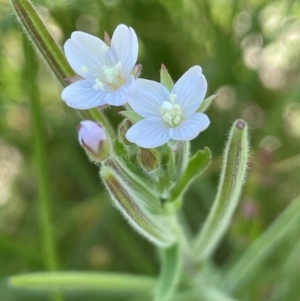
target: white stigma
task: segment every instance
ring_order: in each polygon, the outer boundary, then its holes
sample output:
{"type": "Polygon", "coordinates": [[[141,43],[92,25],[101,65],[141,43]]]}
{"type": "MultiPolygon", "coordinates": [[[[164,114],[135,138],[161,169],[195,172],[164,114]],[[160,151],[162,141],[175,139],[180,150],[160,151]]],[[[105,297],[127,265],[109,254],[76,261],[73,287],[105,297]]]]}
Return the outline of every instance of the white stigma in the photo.
{"type": "Polygon", "coordinates": [[[105,81],[110,84],[112,84],[116,78],[117,78],[122,67],[122,66],[121,62],[119,62],[114,66],[108,66],[106,65],[102,66],[103,73],[105,81]]]}
{"type": "Polygon", "coordinates": [[[95,80],[95,85],[94,83],[93,88],[96,90],[100,90],[98,89],[103,90],[104,88],[104,83],[97,78],[95,80]]]}
{"type": "Polygon", "coordinates": [[[163,120],[169,125],[173,127],[175,127],[181,123],[183,119],[183,113],[180,105],[178,104],[174,104],[176,96],[178,95],[172,94],[170,96],[170,101],[172,102],[164,101],[162,105],[159,109],[163,120]]]}

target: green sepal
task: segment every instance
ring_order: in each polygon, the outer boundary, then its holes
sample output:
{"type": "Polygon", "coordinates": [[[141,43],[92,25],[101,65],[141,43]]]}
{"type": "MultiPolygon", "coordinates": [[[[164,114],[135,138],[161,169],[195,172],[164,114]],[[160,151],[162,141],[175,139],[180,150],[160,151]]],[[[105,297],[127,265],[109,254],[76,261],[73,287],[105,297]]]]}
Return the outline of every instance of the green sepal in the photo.
{"type": "Polygon", "coordinates": [[[114,141],[113,146],[114,151],[117,156],[122,157],[127,156],[128,154],[128,152],[126,148],[122,142],[117,139],[117,140],[114,141]]]}
{"type": "Polygon", "coordinates": [[[206,147],[202,150],[198,150],[195,154],[189,161],[185,170],[182,176],[179,180],[170,191],[170,196],[169,200],[172,202],[177,200],[186,190],[191,183],[195,178],[197,176],[201,174],[211,161],[211,154],[210,149],[206,147]]]}
{"type": "Polygon", "coordinates": [[[171,92],[174,86],[174,83],[167,69],[164,64],[161,65],[160,76],[160,81],[162,85],[163,85],[171,92]]]}
{"type": "Polygon", "coordinates": [[[13,287],[28,289],[34,289],[50,291],[57,290],[68,291],[73,290],[78,291],[83,290],[102,291],[108,293],[118,293],[122,294],[127,293],[132,293],[134,294],[148,291],[154,288],[156,283],[156,279],[150,277],[138,275],[140,276],[111,273],[105,273],[85,272],[79,271],[81,272],[43,272],[13,276],[8,279],[8,284],[13,287]]]}
{"type": "Polygon", "coordinates": [[[197,111],[198,112],[202,112],[202,113],[208,110],[212,104],[214,100],[218,98],[218,95],[212,95],[208,97],[209,98],[204,99],[197,111]]]}
{"type": "Polygon", "coordinates": [[[180,246],[179,244],[175,244],[169,248],[161,249],[161,269],[159,277],[157,286],[155,292],[155,301],[164,301],[171,300],[172,295],[173,295],[180,278],[182,266],[182,262],[180,246]]]}
{"type": "Polygon", "coordinates": [[[127,118],[128,119],[134,124],[143,119],[142,117],[135,112],[133,111],[120,111],[119,114],[127,118]]]}

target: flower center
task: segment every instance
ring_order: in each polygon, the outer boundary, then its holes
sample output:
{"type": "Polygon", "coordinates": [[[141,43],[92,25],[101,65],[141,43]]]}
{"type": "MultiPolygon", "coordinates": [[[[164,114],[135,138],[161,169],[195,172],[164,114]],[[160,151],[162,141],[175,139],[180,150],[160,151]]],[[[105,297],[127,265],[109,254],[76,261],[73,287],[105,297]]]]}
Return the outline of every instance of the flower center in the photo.
{"type": "MultiPolygon", "coordinates": [[[[94,75],[96,78],[93,87],[96,90],[103,90],[105,86],[107,86],[115,90],[125,83],[125,81],[120,74],[121,68],[122,70],[122,66],[121,61],[114,65],[116,66],[103,65],[102,68],[102,74],[99,76],[94,75]]],[[[88,68],[85,66],[83,66],[80,68],[83,73],[86,74],[89,72],[88,68]]]]}
{"type": "Polygon", "coordinates": [[[182,122],[183,118],[183,114],[182,109],[180,105],[175,103],[175,100],[177,96],[178,95],[170,93],[170,101],[164,101],[159,109],[160,112],[163,120],[169,125],[172,127],[176,127],[177,126],[182,122]]]}
{"type": "Polygon", "coordinates": [[[108,66],[106,65],[102,66],[103,73],[104,77],[104,79],[107,83],[112,84],[117,78],[119,74],[122,67],[122,65],[119,61],[115,66],[108,66]]]}

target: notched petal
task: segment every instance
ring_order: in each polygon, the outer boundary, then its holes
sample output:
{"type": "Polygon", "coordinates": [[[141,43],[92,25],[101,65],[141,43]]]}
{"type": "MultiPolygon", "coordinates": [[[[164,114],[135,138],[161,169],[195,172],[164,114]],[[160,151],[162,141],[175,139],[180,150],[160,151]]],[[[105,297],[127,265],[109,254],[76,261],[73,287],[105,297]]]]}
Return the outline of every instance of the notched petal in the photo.
{"type": "Polygon", "coordinates": [[[177,99],[178,104],[180,104],[184,113],[188,116],[194,113],[198,109],[202,102],[206,93],[207,89],[207,82],[203,74],[202,75],[202,70],[200,66],[194,66],[184,73],[180,79],[175,83],[172,93],[176,94],[178,96],[177,99]]]}
{"type": "Polygon", "coordinates": [[[118,25],[113,34],[111,41],[111,49],[115,54],[117,56],[117,60],[122,63],[122,67],[124,74],[129,75],[134,67],[136,63],[138,55],[138,42],[137,37],[135,32],[132,28],[127,26],[123,24],[118,25]]]}

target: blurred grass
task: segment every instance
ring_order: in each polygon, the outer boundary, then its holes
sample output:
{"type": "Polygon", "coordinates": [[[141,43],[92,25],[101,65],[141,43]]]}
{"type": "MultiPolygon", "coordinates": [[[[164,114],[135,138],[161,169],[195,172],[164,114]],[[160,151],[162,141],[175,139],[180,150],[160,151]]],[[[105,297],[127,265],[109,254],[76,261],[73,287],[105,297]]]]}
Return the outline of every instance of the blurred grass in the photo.
{"type": "MultiPolygon", "coordinates": [[[[192,186],[183,209],[191,232],[195,232],[206,216],[214,197],[223,148],[230,125],[237,118],[245,118],[251,129],[252,155],[248,178],[241,203],[228,233],[215,255],[214,264],[220,269],[235,261],[264,231],[300,192],[299,142],[300,138],[300,73],[300,5],[298,1],[228,0],[197,1],[161,0],[85,0],[61,1],[35,0],[36,5],[55,38],[62,46],[73,30],[81,30],[102,37],[104,31],[112,33],[117,24],[124,23],[133,27],[139,36],[140,50],[139,62],[143,65],[142,77],[159,81],[159,67],[164,63],[176,81],[191,65],[199,64],[208,80],[209,94],[219,94],[218,98],[208,112],[212,125],[193,142],[193,150],[207,146],[212,150],[214,161],[207,173],[192,186]]],[[[75,111],[66,107],[60,98],[61,86],[39,58],[34,66],[27,56],[31,45],[23,37],[8,1],[0,0],[0,115],[0,274],[2,278],[12,275],[45,270],[42,247],[45,236],[41,234],[38,204],[40,187],[34,152],[34,132],[37,126],[31,111],[32,91],[37,95],[43,125],[44,153],[48,168],[42,169],[49,181],[49,215],[56,242],[55,247],[61,270],[81,270],[130,272],[139,274],[156,275],[158,270],[158,256],[153,247],[131,230],[111,206],[95,168],[87,159],[78,145],[76,129],[79,119],[75,111]]],[[[299,232],[296,228],[294,235],[287,237],[284,244],[278,247],[262,265],[259,275],[237,296],[242,300],[297,300],[299,293],[297,284],[300,280],[299,259],[294,265],[284,263],[290,254],[299,254],[299,232]]],[[[0,286],[0,300],[48,300],[44,294],[13,291],[2,282],[0,286]]],[[[66,300],[98,300],[97,292],[89,295],[69,295],[66,300]]],[[[117,127],[116,109],[108,109],[107,115],[117,127]]],[[[115,300],[108,296],[105,300],[115,300]]]]}

